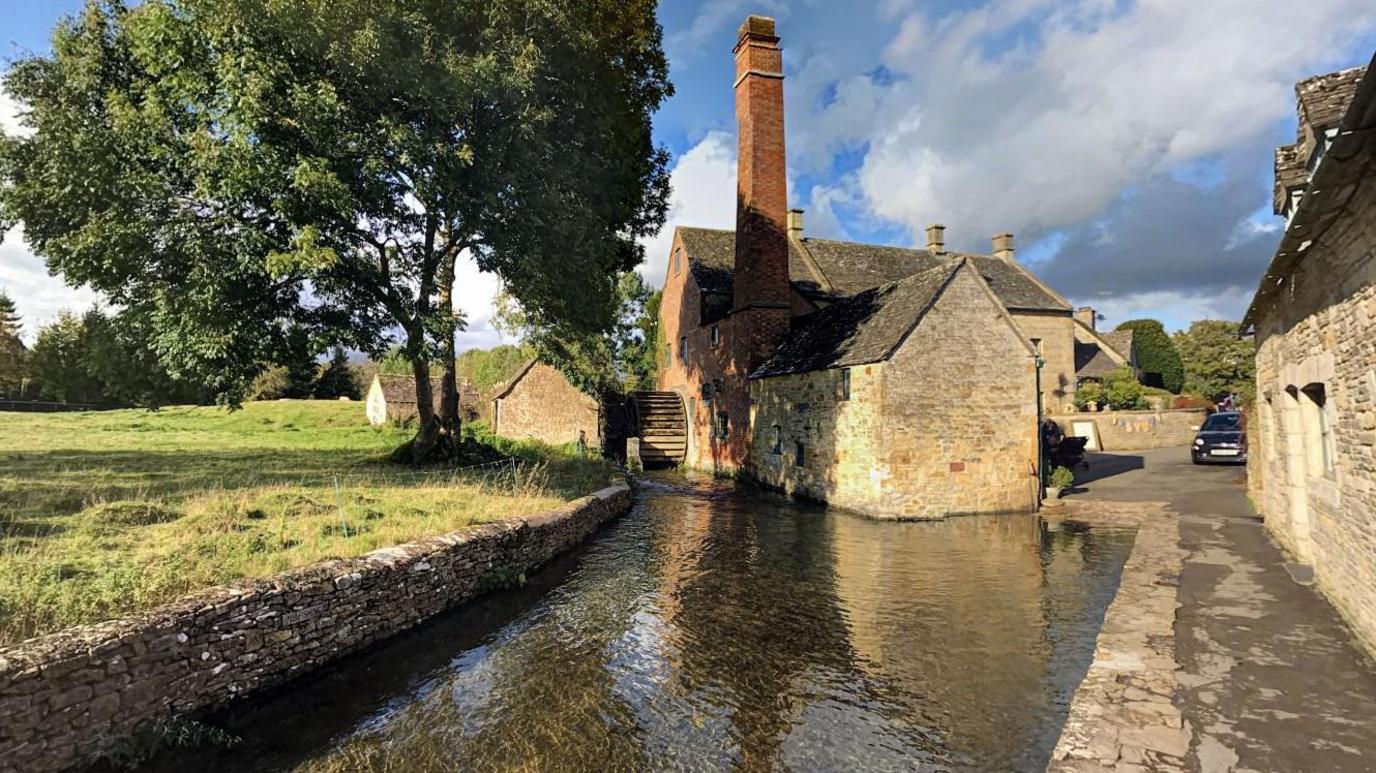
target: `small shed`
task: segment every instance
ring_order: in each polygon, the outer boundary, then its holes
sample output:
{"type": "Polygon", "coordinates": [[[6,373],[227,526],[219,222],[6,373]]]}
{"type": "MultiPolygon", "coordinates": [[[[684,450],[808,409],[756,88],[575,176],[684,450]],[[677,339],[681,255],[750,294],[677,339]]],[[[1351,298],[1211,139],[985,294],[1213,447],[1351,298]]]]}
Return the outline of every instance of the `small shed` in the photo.
{"type": "Polygon", "coordinates": [[[514,439],[533,439],[552,444],[576,443],[581,439],[591,448],[600,448],[600,402],[572,385],[559,370],[533,359],[524,366],[507,382],[497,389],[492,400],[492,427],[495,434],[514,439]]]}
{"type": "MultiPolygon", "coordinates": [[[[372,426],[379,426],[389,421],[400,422],[414,421],[418,412],[414,376],[376,374],[365,401],[366,416],[372,426]]],[[[461,416],[467,421],[475,419],[480,394],[465,380],[458,383],[461,416]]],[[[438,411],[441,400],[441,378],[431,378],[431,388],[434,409],[438,411]]]]}

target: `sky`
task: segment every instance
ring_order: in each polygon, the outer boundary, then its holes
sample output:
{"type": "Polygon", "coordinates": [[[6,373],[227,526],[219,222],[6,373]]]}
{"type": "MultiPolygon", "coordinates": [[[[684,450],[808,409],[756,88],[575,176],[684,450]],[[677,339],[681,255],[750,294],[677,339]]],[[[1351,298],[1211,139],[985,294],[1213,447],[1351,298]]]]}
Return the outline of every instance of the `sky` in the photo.
{"type": "MultiPolygon", "coordinates": [[[[1367,63],[1376,49],[1376,5],[1367,0],[796,0],[666,0],[659,11],[676,94],[655,117],[655,139],[673,154],[671,209],[663,232],[646,242],[645,277],[656,286],[662,283],[673,226],[732,227],[734,215],[735,137],[731,51],[740,22],[751,13],[775,16],[784,51],[790,201],[804,209],[807,235],[906,246],[921,244],[924,226],[943,222],[951,249],[988,252],[992,234],[1014,232],[1020,260],[1077,304],[1098,308],[1108,326],[1145,315],[1178,330],[1198,318],[1239,319],[1280,238],[1282,223],[1269,209],[1274,147],[1295,141],[1294,82],[1307,76],[1367,63]]],[[[83,309],[99,299],[54,279],[14,231],[0,245],[0,285],[15,299],[29,335],[63,309],[83,309]]],[[[80,7],[80,0],[0,0],[0,61],[48,49],[48,33],[59,17],[80,7]]],[[[455,292],[470,321],[460,348],[487,347],[503,341],[490,320],[497,280],[462,264],[455,292]]],[[[15,106],[0,91],[0,128],[16,130],[15,106]]]]}

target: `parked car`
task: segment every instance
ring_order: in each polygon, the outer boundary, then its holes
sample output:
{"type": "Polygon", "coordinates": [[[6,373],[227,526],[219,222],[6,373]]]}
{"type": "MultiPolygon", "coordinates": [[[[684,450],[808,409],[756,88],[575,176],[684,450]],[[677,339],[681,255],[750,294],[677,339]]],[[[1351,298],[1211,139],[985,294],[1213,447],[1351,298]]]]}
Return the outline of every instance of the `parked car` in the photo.
{"type": "Polygon", "coordinates": [[[1245,463],[1247,459],[1246,427],[1243,414],[1235,411],[1212,413],[1201,426],[1196,428],[1197,434],[1191,449],[1192,459],[1195,464],[1218,462],[1225,463],[1245,463]]]}

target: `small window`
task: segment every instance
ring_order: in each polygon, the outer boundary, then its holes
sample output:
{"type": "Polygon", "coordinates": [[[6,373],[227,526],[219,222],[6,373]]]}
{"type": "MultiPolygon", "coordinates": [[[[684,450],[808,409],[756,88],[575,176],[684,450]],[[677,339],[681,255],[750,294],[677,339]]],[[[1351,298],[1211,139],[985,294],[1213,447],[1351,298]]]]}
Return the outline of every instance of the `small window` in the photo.
{"type": "Polygon", "coordinates": [[[679,358],[682,363],[687,363],[687,337],[680,337],[679,342],[679,358]]]}
{"type": "Polygon", "coordinates": [[[721,335],[719,325],[711,325],[710,332],[711,347],[715,349],[719,347],[721,343],[721,335]]]}
{"type": "Polygon", "coordinates": [[[673,272],[676,276],[681,270],[681,261],[682,249],[680,248],[674,250],[673,257],[673,272]]]}
{"type": "Polygon", "coordinates": [[[723,411],[716,412],[715,430],[714,434],[719,439],[726,439],[729,434],[729,416],[727,412],[723,411]]]}
{"type": "Polygon", "coordinates": [[[1312,454],[1313,460],[1321,464],[1320,468],[1324,474],[1331,475],[1334,471],[1336,451],[1334,434],[1326,398],[1326,390],[1323,384],[1316,383],[1306,386],[1301,390],[1310,403],[1309,410],[1317,436],[1315,439],[1317,447],[1312,454]]]}
{"type": "Polygon", "coordinates": [[[666,344],[664,351],[664,366],[667,367],[672,365],[672,344],[666,344]]]}
{"type": "Polygon", "coordinates": [[[839,399],[845,401],[851,399],[851,369],[847,368],[843,368],[840,372],[839,390],[839,399]]]}
{"type": "Polygon", "coordinates": [[[703,402],[706,404],[711,404],[713,397],[713,386],[709,383],[704,383],[701,388],[703,402]]]}
{"type": "Polygon", "coordinates": [[[795,444],[795,458],[794,462],[796,467],[803,467],[806,461],[805,446],[802,441],[797,441],[795,444]]]}
{"type": "Polygon", "coordinates": [[[771,432],[771,453],[775,455],[782,455],[782,429],[780,425],[773,425],[771,432]]]}
{"type": "Polygon", "coordinates": [[[1033,338],[1030,339],[1032,346],[1034,350],[1037,355],[1042,355],[1042,338],[1033,338]]]}

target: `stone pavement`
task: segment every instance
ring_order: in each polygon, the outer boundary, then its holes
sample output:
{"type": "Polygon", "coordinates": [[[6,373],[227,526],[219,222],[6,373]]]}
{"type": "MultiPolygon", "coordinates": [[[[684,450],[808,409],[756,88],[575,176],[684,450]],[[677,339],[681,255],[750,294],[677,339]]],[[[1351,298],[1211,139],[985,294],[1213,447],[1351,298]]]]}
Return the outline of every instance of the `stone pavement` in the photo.
{"type": "MultiPolygon", "coordinates": [[[[1182,761],[1166,754],[1146,763],[1148,768],[1210,772],[1376,771],[1376,665],[1357,646],[1333,608],[1314,589],[1297,584],[1285,568],[1286,556],[1269,540],[1259,519],[1252,515],[1243,493],[1241,467],[1193,467],[1184,449],[1095,457],[1082,489],[1068,509],[1094,511],[1099,506],[1121,518],[1135,508],[1143,524],[1138,540],[1148,537],[1162,508],[1177,522],[1180,563],[1176,570],[1167,554],[1157,577],[1167,583],[1178,572],[1174,633],[1169,642],[1147,635],[1150,646],[1137,649],[1148,659],[1169,649],[1176,664],[1173,701],[1190,741],[1182,761]]],[[[1133,770],[1136,750],[1118,741],[1118,759],[1104,740],[1124,715],[1125,703],[1139,694],[1105,692],[1093,679],[1105,668],[1098,654],[1077,697],[1051,770],[1133,770]]],[[[1136,627],[1159,632],[1160,597],[1133,589],[1128,571],[1138,557],[1136,548],[1124,575],[1124,586],[1107,615],[1099,649],[1103,651],[1114,616],[1138,611],[1136,627]]],[[[1152,717],[1142,728],[1154,729],[1161,723],[1152,717]]]]}

